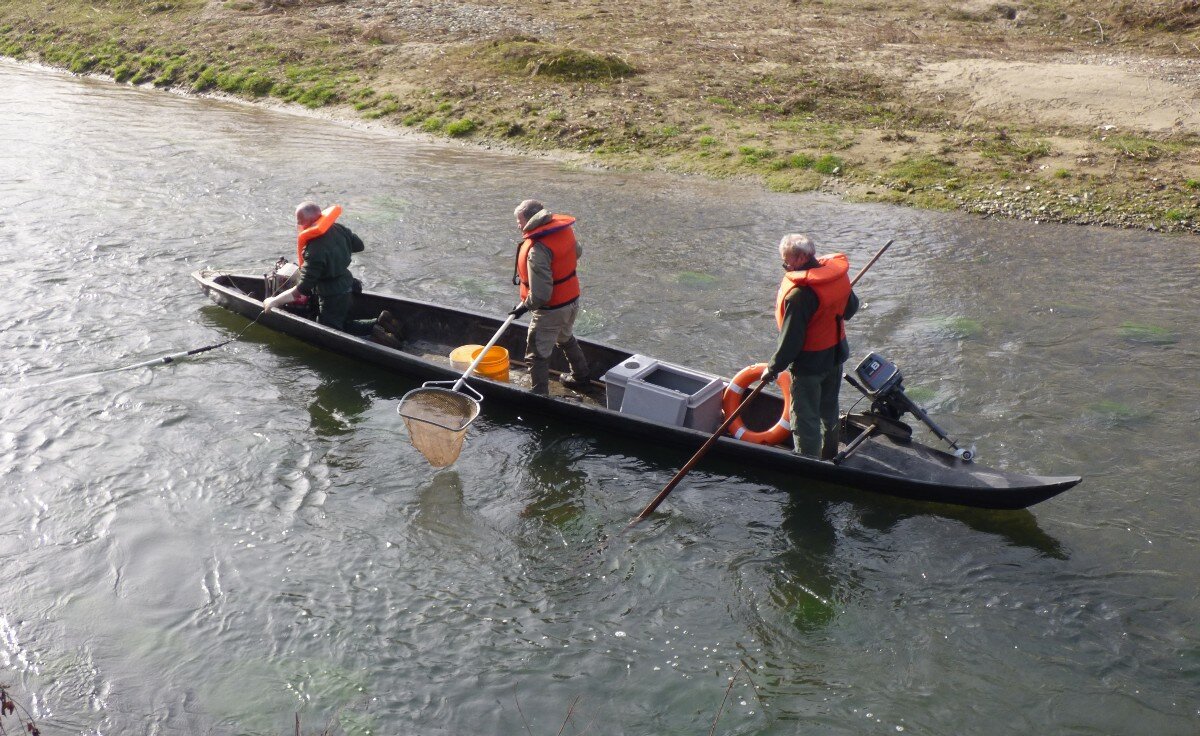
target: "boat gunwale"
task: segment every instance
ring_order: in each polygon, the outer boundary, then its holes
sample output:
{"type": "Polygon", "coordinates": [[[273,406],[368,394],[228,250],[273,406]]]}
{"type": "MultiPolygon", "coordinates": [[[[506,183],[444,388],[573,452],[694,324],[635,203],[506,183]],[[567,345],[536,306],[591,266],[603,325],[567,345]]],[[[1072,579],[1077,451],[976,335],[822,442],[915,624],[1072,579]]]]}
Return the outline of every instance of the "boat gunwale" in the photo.
{"type": "MultiPolygon", "coordinates": [[[[1008,471],[985,466],[949,467],[947,460],[959,463],[952,455],[914,440],[913,444],[942,458],[937,470],[976,481],[971,484],[927,480],[834,464],[797,454],[785,448],[753,444],[724,435],[712,447],[724,459],[756,460],[775,470],[803,471],[812,479],[904,499],[990,509],[1023,509],[1062,493],[1081,482],[1081,476],[1049,476],[1008,471]],[[1007,485],[989,485],[978,478],[982,474],[1003,479],[1007,485]]],[[[232,280],[263,281],[263,276],[205,267],[190,274],[208,292],[217,291],[245,308],[230,310],[249,320],[257,316],[260,324],[301,341],[367,361],[424,380],[447,380],[459,377],[462,373],[415,354],[378,344],[282,310],[272,314],[261,314],[261,301],[233,285],[232,280]],[[228,286],[217,282],[222,276],[231,280],[228,286]],[[312,340],[309,335],[325,338],[312,340]]],[[[607,429],[632,428],[622,434],[656,438],[678,447],[696,449],[712,435],[707,431],[662,423],[610,409],[603,405],[536,395],[526,388],[481,377],[471,384],[485,396],[512,403],[541,406],[560,416],[584,418],[607,429]]],[[[504,321],[487,314],[408,297],[363,290],[364,297],[389,303],[409,305],[461,319],[473,319],[496,328],[504,321]]],[[[599,341],[580,338],[584,345],[626,356],[634,353],[599,341]]],[[[228,306],[212,297],[222,307],[228,306]]],[[[902,447],[893,441],[889,446],[902,447]]]]}

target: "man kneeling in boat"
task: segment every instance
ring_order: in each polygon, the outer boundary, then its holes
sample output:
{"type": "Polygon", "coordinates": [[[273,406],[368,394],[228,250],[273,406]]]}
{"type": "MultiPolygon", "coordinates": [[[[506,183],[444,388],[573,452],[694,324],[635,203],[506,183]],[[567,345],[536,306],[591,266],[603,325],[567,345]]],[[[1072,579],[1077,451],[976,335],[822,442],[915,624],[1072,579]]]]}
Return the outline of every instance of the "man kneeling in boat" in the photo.
{"type": "Polygon", "coordinates": [[[771,382],[785,369],[791,371],[791,424],[797,453],[829,460],[837,454],[840,436],[838,395],[842,378],[842,366],[850,354],[843,321],[853,318],[859,306],[859,299],[851,289],[848,260],[844,254],[836,253],[816,258],[816,243],[806,234],[790,234],[783,237],[778,247],[785,272],[776,297],[776,318],[780,333],[775,352],[761,380],[771,382]]]}
{"type": "Polygon", "coordinates": [[[521,302],[509,313],[518,317],[528,311],[533,311],[527,335],[526,359],[530,365],[531,388],[534,393],[547,395],[549,386],[549,362],[555,345],[560,346],[565,353],[571,372],[559,378],[564,385],[574,388],[586,385],[589,375],[588,363],[573,333],[573,325],[578,315],[580,288],[576,265],[582,249],[577,243],[573,229],[574,217],[550,212],[538,200],[528,199],[519,204],[513,213],[524,237],[517,250],[513,280],[514,285],[519,285],[521,302]]]}
{"type": "Polygon", "coordinates": [[[400,347],[401,324],[385,309],[377,319],[357,320],[347,318],[351,307],[354,281],[349,269],[352,253],[362,252],[365,246],[361,238],[336,220],[342,209],[336,205],[323,212],[319,205],[306,201],[297,207],[295,213],[298,231],[298,256],[300,263],[299,283],[294,287],[263,301],[263,312],[268,313],[276,307],[292,303],[299,294],[318,300],[316,322],[358,336],[370,336],[376,342],[395,348],[400,347]]]}

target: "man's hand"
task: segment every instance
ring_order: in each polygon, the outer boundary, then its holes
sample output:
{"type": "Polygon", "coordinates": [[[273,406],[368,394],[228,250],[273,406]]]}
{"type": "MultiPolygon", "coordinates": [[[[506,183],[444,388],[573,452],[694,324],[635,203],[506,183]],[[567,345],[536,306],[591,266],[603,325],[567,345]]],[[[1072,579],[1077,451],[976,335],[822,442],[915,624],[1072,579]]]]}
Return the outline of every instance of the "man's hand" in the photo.
{"type": "Polygon", "coordinates": [[[290,304],[295,300],[298,287],[294,287],[272,297],[268,297],[263,300],[263,312],[268,313],[277,307],[290,304]]]}
{"type": "Polygon", "coordinates": [[[778,371],[767,368],[763,373],[760,380],[765,384],[769,384],[775,381],[778,376],[778,371]]]}
{"type": "Polygon", "coordinates": [[[527,306],[522,302],[509,311],[509,315],[515,318],[519,318],[520,317],[529,311],[527,306]]]}

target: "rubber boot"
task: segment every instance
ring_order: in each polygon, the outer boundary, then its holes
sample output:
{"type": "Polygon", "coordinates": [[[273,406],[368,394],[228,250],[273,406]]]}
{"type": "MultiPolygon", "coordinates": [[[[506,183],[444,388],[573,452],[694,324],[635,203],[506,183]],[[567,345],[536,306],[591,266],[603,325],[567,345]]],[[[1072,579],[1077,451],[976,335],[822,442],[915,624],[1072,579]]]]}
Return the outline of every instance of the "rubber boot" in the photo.
{"type": "Polygon", "coordinates": [[[562,376],[561,380],[564,385],[571,387],[582,387],[588,385],[589,377],[589,369],[588,362],[576,338],[572,336],[569,341],[561,345],[570,367],[570,373],[562,376]]]}
{"type": "Polygon", "coordinates": [[[549,395],[549,360],[536,358],[531,361],[529,370],[531,383],[531,389],[533,393],[541,395],[549,395]]]}
{"type": "Polygon", "coordinates": [[[838,426],[830,428],[828,427],[824,428],[822,450],[821,448],[820,459],[825,460],[831,460],[837,455],[839,448],[840,430],[838,426]]]}
{"type": "Polygon", "coordinates": [[[380,324],[376,324],[372,329],[370,337],[372,341],[394,349],[399,350],[403,348],[403,344],[394,335],[389,332],[380,324]]]}

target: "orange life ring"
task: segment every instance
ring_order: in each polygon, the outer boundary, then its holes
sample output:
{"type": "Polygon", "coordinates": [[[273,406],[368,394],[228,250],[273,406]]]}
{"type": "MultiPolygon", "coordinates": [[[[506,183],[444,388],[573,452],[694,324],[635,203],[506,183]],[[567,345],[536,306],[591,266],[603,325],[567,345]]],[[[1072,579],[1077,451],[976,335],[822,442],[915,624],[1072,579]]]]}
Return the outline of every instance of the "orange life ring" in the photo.
{"type": "MultiPolygon", "coordinates": [[[[753,431],[748,429],[740,416],[733,421],[728,430],[730,435],[739,440],[760,444],[777,445],[782,443],[791,436],[790,414],[791,400],[791,377],[789,371],[782,371],[777,378],[782,393],[784,402],[781,418],[775,425],[765,431],[753,431]]],[[[722,407],[725,417],[731,415],[741,402],[741,398],[752,384],[761,378],[767,367],[766,363],[760,363],[745,367],[735,375],[730,385],[725,389],[722,400],[722,407]]]]}

